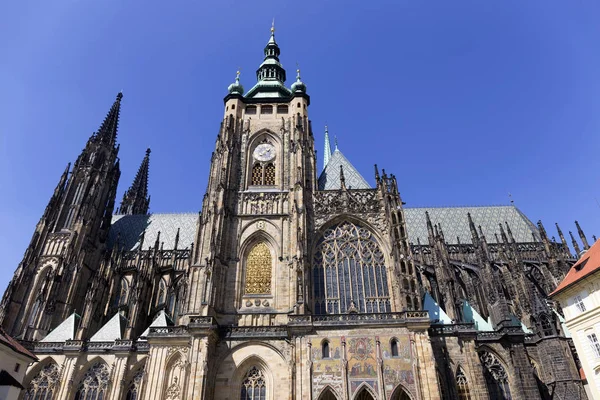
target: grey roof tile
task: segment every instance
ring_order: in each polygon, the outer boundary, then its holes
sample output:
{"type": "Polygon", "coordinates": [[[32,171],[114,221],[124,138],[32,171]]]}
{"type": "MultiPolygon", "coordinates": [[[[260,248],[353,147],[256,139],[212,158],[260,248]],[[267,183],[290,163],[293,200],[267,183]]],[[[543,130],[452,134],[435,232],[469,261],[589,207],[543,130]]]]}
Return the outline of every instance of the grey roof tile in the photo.
{"type": "Polygon", "coordinates": [[[175,240],[178,227],[180,230],[178,249],[190,248],[195,239],[196,225],[198,218],[198,213],[184,213],[180,214],[161,214],[139,215],[114,215],[112,218],[112,223],[108,241],[109,247],[113,246],[119,233],[119,246],[123,246],[127,250],[134,250],[139,248],[142,234],[145,230],[143,249],[154,246],[159,231],[160,233],[160,242],[164,244],[164,249],[169,250],[174,248],[175,240]]]}
{"type": "Polygon", "coordinates": [[[495,232],[500,237],[499,223],[503,225],[506,232],[505,222],[508,222],[516,242],[533,242],[535,236],[535,241],[542,241],[539,233],[534,224],[517,208],[512,206],[485,206],[463,207],[434,207],[404,208],[408,235],[410,243],[417,244],[417,239],[423,244],[428,244],[428,236],[425,212],[428,211],[432,224],[441,224],[445,240],[451,244],[457,244],[457,235],[462,243],[472,243],[467,214],[470,213],[476,227],[481,225],[483,232],[488,243],[496,243],[495,232]]]}

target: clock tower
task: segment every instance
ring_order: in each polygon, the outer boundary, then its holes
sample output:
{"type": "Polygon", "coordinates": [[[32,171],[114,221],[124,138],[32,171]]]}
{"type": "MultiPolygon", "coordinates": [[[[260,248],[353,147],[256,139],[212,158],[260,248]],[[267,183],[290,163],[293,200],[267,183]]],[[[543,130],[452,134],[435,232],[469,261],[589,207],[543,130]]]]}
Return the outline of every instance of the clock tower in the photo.
{"type": "Polygon", "coordinates": [[[191,283],[188,300],[188,316],[213,316],[221,325],[254,326],[286,324],[289,312],[304,313],[308,276],[304,275],[307,259],[307,233],[311,223],[312,195],[316,188],[316,160],[312,130],[308,118],[309,97],[298,69],[296,80],[289,88],[285,86],[286,73],[279,60],[280,50],[275,38],[275,30],[271,27],[271,35],[264,49],[264,59],[256,72],[257,83],[245,93],[238,72],[235,82],[229,86],[224,102],[224,117],[212,156],[211,170],[195,245],[193,264],[190,273],[191,283]]]}

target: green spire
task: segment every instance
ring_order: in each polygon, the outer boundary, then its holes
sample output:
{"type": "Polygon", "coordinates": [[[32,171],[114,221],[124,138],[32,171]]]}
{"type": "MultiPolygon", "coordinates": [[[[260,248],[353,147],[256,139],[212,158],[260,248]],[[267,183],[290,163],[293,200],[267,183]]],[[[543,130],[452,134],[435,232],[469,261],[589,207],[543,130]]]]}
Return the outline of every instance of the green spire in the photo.
{"type": "Polygon", "coordinates": [[[292,95],[290,91],[284,84],[286,79],[286,72],[279,61],[280,51],[279,47],[275,39],[275,30],[274,25],[271,28],[271,34],[268,42],[264,49],[264,60],[256,71],[257,78],[257,82],[254,87],[250,89],[246,95],[249,98],[286,98],[292,95]]]}
{"type": "Polygon", "coordinates": [[[331,149],[328,131],[328,127],[326,124],[325,129],[325,138],[324,151],[323,170],[324,170],[328,163],[331,156],[331,149]]]}

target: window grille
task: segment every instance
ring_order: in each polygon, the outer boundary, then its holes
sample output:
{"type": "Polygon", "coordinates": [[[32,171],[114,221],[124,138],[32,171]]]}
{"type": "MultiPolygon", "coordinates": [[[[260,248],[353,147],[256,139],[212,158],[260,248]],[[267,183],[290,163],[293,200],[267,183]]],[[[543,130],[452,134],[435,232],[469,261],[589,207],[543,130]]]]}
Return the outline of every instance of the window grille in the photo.
{"type": "Polygon", "coordinates": [[[256,163],[253,167],[252,171],[252,175],[251,184],[254,185],[262,185],[263,179],[263,167],[258,163],[256,163]]]}
{"type": "Polygon", "coordinates": [[[255,245],[249,253],[246,262],[246,270],[245,293],[248,294],[269,294],[271,291],[271,280],[272,258],[269,248],[264,242],[262,242],[255,245]]]}
{"type": "Polygon", "coordinates": [[[273,163],[270,163],[266,165],[265,170],[264,185],[275,185],[275,167],[273,163]]]}

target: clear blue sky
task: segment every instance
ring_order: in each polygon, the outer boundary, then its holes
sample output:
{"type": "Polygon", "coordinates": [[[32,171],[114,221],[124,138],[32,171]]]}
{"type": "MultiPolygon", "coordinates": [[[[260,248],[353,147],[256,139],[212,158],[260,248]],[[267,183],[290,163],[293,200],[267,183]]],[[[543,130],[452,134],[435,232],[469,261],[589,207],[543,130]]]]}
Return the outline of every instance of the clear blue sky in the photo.
{"type": "Polygon", "coordinates": [[[402,196],[409,206],[483,205],[509,203],[508,192],[512,193],[516,205],[534,221],[542,218],[550,234],[555,236],[554,222],[560,223],[566,235],[577,218],[589,237],[600,232],[600,191],[598,185],[600,114],[600,5],[594,0],[415,1],[209,1],[75,0],[27,1],[7,0],[0,7],[0,267],[0,290],[4,290],[30,239],[34,229],[67,162],[75,160],[90,134],[99,126],[119,89],[124,91],[119,137],[122,172],[118,200],[131,181],[148,145],[152,148],[150,184],[152,212],[198,212],[206,185],[210,157],[223,112],[222,99],[239,66],[242,70],[242,82],[248,90],[253,84],[273,17],[276,21],[276,35],[291,85],[297,61],[312,99],[310,113],[320,154],[323,142],[322,127],[327,123],[332,134],[337,134],[342,151],[372,184],[374,163],[397,175],[402,196]]]}

